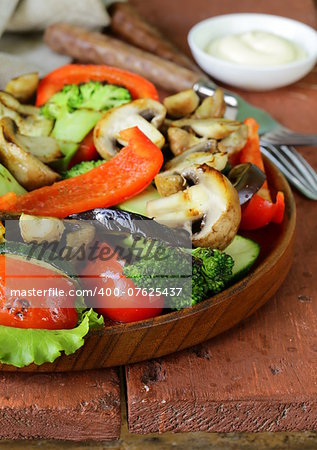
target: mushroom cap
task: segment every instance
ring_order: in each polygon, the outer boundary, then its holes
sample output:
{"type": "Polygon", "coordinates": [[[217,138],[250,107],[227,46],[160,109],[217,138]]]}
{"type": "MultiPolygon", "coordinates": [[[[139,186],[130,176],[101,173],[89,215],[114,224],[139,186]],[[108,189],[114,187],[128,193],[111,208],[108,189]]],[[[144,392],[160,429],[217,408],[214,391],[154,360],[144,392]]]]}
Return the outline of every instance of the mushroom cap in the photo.
{"type": "Polygon", "coordinates": [[[192,241],[195,246],[208,247],[220,249],[224,249],[232,240],[237,233],[241,218],[241,211],[238,194],[228,179],[219,171],[205,164],[201,164],[203,165],[190,167],[182,172],[182,177],[194,184],[186,189],[169,196],[153,201],[147,203],[147,215],[159,222],[172,227],[187,227],[196,222],[200,221],[200,230],[192,235],[192,241]]]}
{"type": "Polygon", "coordinates": [[[164,136],[157,130],[162,124],[166,115],[166,108],[160,103],[151,99],[138,99],[129,103],[112,109],[105,113],[96,125],[94,131],[94,143],[97,150],[104,160],[109,160],[121,150],[118,144],[125,145],[128,143],[120,137],[120,132],[125,129],[136,126],[155,144],[162,149],[165,142],[164,136]]]}
{"type": "Polygon", "coordinates": [[[226,248],[237,234],[241,219],[241,208],[238,193],[229,180],[220,172],[214,169],[204,165],[204,173],[212,175],[210,178],[208,175],[208,186],[212,192],[224,202],[223,209],[215,203],[211,202],[209,212],[213,210],[211,214],[207,212],[204,216],[201,225],[201,231],[192,235],[192,243],[197,247],[208,247],[220,249],[226,248]]]}
{"type": "Polygon", "coordinates": [[[165,170],[159,173],[155,178],[155,183],[158,191],[161,196],[168,196],[186,188],[186,181],[183,176],[184,171],[193,167],[205,164],[220,171],[224,169],[228,160],[227,155],[223,153],[212,153],[216,147],[213,140],[204,142],[192,147],[180,155],[176,156],[165,165],[165,170]]]}

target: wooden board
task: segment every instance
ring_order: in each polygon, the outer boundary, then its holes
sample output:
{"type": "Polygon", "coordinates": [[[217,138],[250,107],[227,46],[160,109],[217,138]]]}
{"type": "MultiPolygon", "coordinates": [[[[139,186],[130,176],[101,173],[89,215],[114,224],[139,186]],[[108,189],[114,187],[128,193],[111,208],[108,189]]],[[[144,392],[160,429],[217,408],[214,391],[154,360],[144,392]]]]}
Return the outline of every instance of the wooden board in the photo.
{"type": "MultiPolygon", "coordinates": [[[[290,273],[283,286],[269,303],[243,324],[207,343],[181,353],[146,363],[133,365],[126,369],[127,381],[129,424],[130,431],[137,433],[176,431],[215,431],[222,432],[300,430],[317,429],[317,334],[316,303],[317,279],[314,273],[317,265],[316,244],[316,204],[296,195],[298,214],[297,237],[295,251],[295,260],[290,273]]],[[[163,0],[160,11],[156,16],[156,22],[166,27],[167,32],[185,49],[184,35],[193,23],[212,15],[234,12],[254,11],[287,15],[315,26],[316,15],[311,1],[295,2],[266,2],[240,1],[239,6],[230,0],[221,2],[197,0],[189,15],[185,4],[182,16],[171,15],[165,20],[162,12],[165,4],[163,0]]],[[[316,132],[317,122],[315,116],[317,97],[317,70],[293,86],[267,93],[243,93],[245,98],[266,109],[284,124],[292,128],[308,132],[316,132]]],[[[317,168],[317,149],[304,149],[303,154],[317,168]]],[[[142,10],[150,17],[156,5],[152,2],[151,7],[142,10]]],[[[142,1],[134,0],[140,7],[142,1]]],[[[177,2],[173,2],[173,8],[177,8],[177,2]]]]}
{"type": "Polygon", "coordinates": [[[309,217],[304,218],[312,204],[298,197],[299,217],[304,217],[299,222],[294,264],[283,286],[270,302],[245,323],[205,344],[166,358],[127,367],[127,383],[129,422],[130,431],[140,433],[171,431],[214,431],[218,432],[251,431],[311,430],[317,428],[317,304],[316,300],[317,280],[313,273],[317,266],[316,248],[311,241],[316,225],[316,207],[309,217]]]}
{"type": "MultiPolygon", "coordinates": [[[[219,397],[225,388],[231,396],[227,403],[239,414],[239,403],[233,398],[240,384],[247,392],[248,374],[251,380],[250,391],[254,393],[256,379],[259,393],[263,392],[264,381],[269,383],[266,389],[278,399],[276,386],[292,398],[288,408],[281,407],[279,424],[289,431],[294,424],[290,419],[302,395],[306,396],[296,418],[305,427],[316,428],[315,410],[316,390],[316,379],[313,379],[317,348],[311,315],[316,311],[314,303],[316,292],[316,285],[312,277],[316,262],[311,236],[316,236],[314,203],[306,201],[297,196],[299,212],[299,230],[296,248],[296,263],[289,278],[272,302],[244,325],[207,345],[179,355],[159,360],[160,370],[145,370],[149,365],[137,365],[128,369],[128,385],[130,430],[140,432],[140,423],[135,412],[149,413],[144,422],[144,432],[148,432],[150,428],[163,431],[167,429],[189,429],[208,428],[202,418],[189,409],[205,404],[207,408],[214,392],[219,397]],[[177,392],[182,401],[180,413],[173,404],[177,392]],[[222,371],[213,373],[209,367],[219,360],[222,371]],[[190,397],[183,388],[189,379],[192,392],[190,397]],[[227,361],[221,357],[223,338],[225,343],[227,361]],[[244,350],[244,360],[236,354],[239,344],[244,350]],[[153,415],[155,395],[159,412],[158,416],[153,415]],[[250,361],[254,358],[258,378],[250,361]],[[205,370],[199,378],[195,373],[201,369],[205,370]],[[172,376],[180,372],[177,383],[172,376]],[[310,404],[310,415],[307,414],[306,404],[310,404]],[[265,376],[259,376],[259,372],[263,367],[265,376]],[[212,377],[216,373],[217,387],[212,377]],[[168,397],[170,402],[167,408],[165,401],[168,397]],[[271,338],[271,325],[275,331],[271,338]],[[229,380],[229,368],[233,376],[229,380]],[[154,422],[154,427],[149,426],[150,421],[154,422]],[[172,422],[171,417],[178,418],[172,422]]],[[[118,411],[118,380],[116,375],[109,376],[109,371],[94,371],[89,373],[68,375],[63,374],[47,375],[2,374],[0,378],[0,436],[23,437],[49,437],[78,440],[92,437],[98,439],[117,438],[119,415],[106,412],[118,411]],[[55,419],[40,408],[53,406],[55,419]],[[85,415],[79,413],[86,408],[89,412],[89,421],[84,422],[85,415]],[[39,433],[36,424],[45,423],[46,431],[43,425],[39,433]],[[54,406],[49,399],[55,393],[54,406]],[[18,432],[13,436],[11,428],[15,427],[18,432]]],[[[125,435],[122,442],[97,445],[92,448],[197,448],[232,449],[276,448],[312,450],[316,448],[316,434],[311,433],[291,435],[284,433],[280,434],[242,435],[210,435],[202,434],[174,436],[147,436],[141,442],[125,435]]],[[[187,7],[192,0],[150,1],[138,0],[138,4],[147,15],[153,7],[158,22],[166,25],[170,35],[177,34],[185,26],[209,14],[207,9],[216,6],[229,13],[228,4],[237,9],[237,3],[232,1],[195,0],[195,9],[187,7]],[[172,5],[178,15],[166,14],[166,4],[172,5]]],[[[317,92],[297,88],[291,91],[292,103],[285,104],[289,97],[285,94],[282,102],[273,94],[249,94],[255,103],[263,105],[279,116],[286,123],[300,124],[299,129],[315,131],[314,116],[302,116],[301,107],[308,102],[312,105],[310,111],[314,111],[317,92]]],[[[274,4],[270,12],[281,13],[280,5],[287,5],[288,15],[311,22],[314,14],[307,14],[305,7],[311,1],[271,2],[253,2],[241,0],[238,7],[242,10],[250,10],[250,3],[263,12],[268,3],[274,4]],[[295,14],[291,5],[296,6],[295,14]]],[[[74,448],[72,444],[45,442],[35,443],[19,443],[16,448],[33,448],[37,445],[47,448],[74,448]]],[[[316,149],[304,150],[317,164],[316,149]]],[[[15,448],[12,442],[0,441],[0,448],[15,448]]],[[[183,35],[178,34],[177,40],[185,46],[183,35]]],[[[262,419],[263,429],[269,429],[269,421],[266,425],[262,419]]],[[[84,444],[75,448],[87,448],[84,444]]]]}
{"type": "Polygon", "coordinates": [[[120,384],[117,371],[113,369],[105,371],[94,371],[70,374],[0,374],[0,439],[57,439],[73,441],[85,441],[90,440],[97,441],[118,439],[120,435],[121,418],[120,399],[120,384]]]}

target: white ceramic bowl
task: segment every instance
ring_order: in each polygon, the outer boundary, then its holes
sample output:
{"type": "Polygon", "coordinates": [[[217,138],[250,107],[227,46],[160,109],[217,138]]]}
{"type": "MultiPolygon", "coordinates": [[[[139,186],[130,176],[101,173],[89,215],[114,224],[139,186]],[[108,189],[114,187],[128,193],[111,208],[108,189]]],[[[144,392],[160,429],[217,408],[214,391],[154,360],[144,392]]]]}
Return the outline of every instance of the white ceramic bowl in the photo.
{"type": "Polygon", "coordinates": [[[306,75],[314,66],[317,60],[317,32],[312,28],[300,22],[283,17],[265,14],[228,14],[207,19],[194,26],[190,31],[188,37],[189,46],[196,61],[202,69],[213,77],[227,84],[249,90],[265,91],[288,85],[295,82],[306,75]],[[260,30],[277,34],[296,43],[303,48],[307,57],[291,63],[268,67],[250,66],[230,62],[210,55],[204,50],[211,40],[225,35],[242,33],[254,30],[260,30]]]}

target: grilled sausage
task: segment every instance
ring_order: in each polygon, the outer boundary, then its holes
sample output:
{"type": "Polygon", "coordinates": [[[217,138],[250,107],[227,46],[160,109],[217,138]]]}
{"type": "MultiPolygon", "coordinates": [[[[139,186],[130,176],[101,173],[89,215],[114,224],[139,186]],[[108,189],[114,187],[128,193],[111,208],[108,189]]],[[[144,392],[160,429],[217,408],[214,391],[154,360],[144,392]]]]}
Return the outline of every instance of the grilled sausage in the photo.
{"type": "Polygon", "coordinates": [[[110,13],[112,18],[111,23],[111,30],[125,41],[135,46],[173,62],[179,65],[198,72],[199,68],[185,55],[180,52],[175,46],[162,35],[162,33],[153,26],[145,21],[132,5],[128,3],[117,2],[110,6],[110,13]]]}
{"type": "Polygon", "coordinates": [[[56,52],[68,55],[77,60],[84,63],[103,64],[109,65],[128,70],[139,74],[150,80],[156,85],[168,91],[177,91],[191,88],[193,84],[201,78],[200,74],[179,66],[172,62],[168,61],[132,46],[112,37],[96,32],[91,32],[82,27],[74,26],[64,23],[56,23],[47,28],[44,39],[48,46],[56,52]]]}

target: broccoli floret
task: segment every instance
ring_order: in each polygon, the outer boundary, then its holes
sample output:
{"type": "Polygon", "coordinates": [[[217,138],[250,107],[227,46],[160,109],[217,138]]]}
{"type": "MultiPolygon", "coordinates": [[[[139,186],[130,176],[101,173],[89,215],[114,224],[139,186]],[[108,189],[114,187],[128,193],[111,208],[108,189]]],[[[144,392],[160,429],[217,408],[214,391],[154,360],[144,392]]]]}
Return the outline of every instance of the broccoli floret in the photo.
{"type": "Polygon", "coordinates": [[[41,113],[46,117],[52,119],[56,119],[66,112],[71,112],[75,109],[71,109],[68,104],[70,98],[77,97],[79,89],[77,85],[66,85],[61,91],[53,95],[50,99],[41,109],[41,113]]]}
{"type": "Polygon", "coordinates": [[[131,96],[129,91],[123,87],[109,84],[105,84],[95,81],[91,81],[78,85],[67,85],[59,92],[53,95],[45,105],[41,108],[41,112],[45,117],[56,120],[52,134],[58,141],[66,142],[79,143],[94,127],[102,115],[103,112],[131,101],[131,96]]]}
{"type": "Polygon", "coordinates": [[[76,176],[81,175],[99,166],[105,162],[104,160],[99,160],[97,161],[83,161],[80,163],[74,166],[70,169],[62,174],[64,179],[76,177],[76,176]]]}
{"type": "Polygon", "coordinates": [[[125,265],[123,272],[128,278],[131,278],[136,286],[149,290],[151,288],[160,290],[168,299],[166,306],[173,309],[180,309],[191,306],[224,289],[230,280],[234,263],[233,259],[228,255],[218,250],[198,248],[194,250],[190,253],[184,249],[163,246],[165,245],[154,241],[154,244],[151,251],[147,253],[147,246],[150,244],[146,244],[141,258],[136,261],[132,261],[125,265]],[[162,254],[162,248],[165,249],[165,258],[158,257],[157,250],[160,249],[162,254]],[[171,296],[174,287],[181,294],[171,296]]]}
{"type": "Polygon", "coordinates": [[[83,84],[79,87],[82,99],[82,104],[76,108],[92,109],[100,111],[105,111],[109,109],[129,102],[132,100],[130,92],[126,88],[110,84],[104,84],[97,82],[91,81],[91,82],[83,84]]]}
{"type": "Polygon", "coordinates": [[[213,250],[209,248],[195,248],[192,252],[194,258],[196,258],[198,264],[200,264],[200,272],[204,279],[206,283],[208,288],[208,292],[214,294],[218,293],[224,289],[230,279],[232,275],[232,271],[234,264],[232,257],[218,250],[213,250]]]}
{"type": "Polygon", "coordinates": [[[56,119],[60,117],[66,112],[71,113],[79,109],[84,109],[96,111],[106,111],[114,107],[127,103],[131,101],[131,96],[129,91],[123,87],[110,84],[104,84],[97,81],[91,81],[78,85],[67,85],[59,92],[53,95],[47,103],[42,108],[42,114],[49,118],[56,119]]]}

